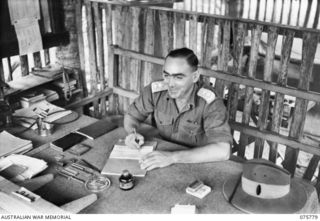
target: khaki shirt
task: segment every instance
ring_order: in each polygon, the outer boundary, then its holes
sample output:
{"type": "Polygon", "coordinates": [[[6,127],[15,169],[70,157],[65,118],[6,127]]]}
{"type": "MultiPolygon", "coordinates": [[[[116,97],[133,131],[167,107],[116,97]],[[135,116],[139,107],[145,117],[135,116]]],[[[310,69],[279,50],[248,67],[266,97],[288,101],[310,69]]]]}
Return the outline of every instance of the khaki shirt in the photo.
{"type": "Polygon", "coordinates": [[[215,98],[215,95],[212,89],[208,87],[202,87],[199,83],[195,84],[191,95],[184,109],[179,113],[178,109],[174,100],[169,95],[166,89],[155,87],[152,88],[152,84],[160,84],[163,82],[153,82],[153,83],[145,87],[141,94],[130,106],[128,112],[129,115],[142,122],[150,115],[154,118],[156,125],[160,132],[160,135],[165,139],[191,147],[198,146],[202,146],[210,143],[223,142],[227,142],[231,144],[233,140],[230,132],[230,128],[228,124],[228,117],[226,109],[222,99],[220,98],[215,98]],[[204,93],[198,93],[201,88],[204,93]]]}

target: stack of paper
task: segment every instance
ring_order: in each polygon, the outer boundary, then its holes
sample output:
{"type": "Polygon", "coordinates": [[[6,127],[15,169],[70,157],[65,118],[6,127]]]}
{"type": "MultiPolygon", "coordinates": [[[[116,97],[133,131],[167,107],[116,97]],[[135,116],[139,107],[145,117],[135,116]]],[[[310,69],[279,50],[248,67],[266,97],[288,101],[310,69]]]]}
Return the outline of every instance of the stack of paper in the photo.
{"type": "Polygon", "coordinates": [[[146,141],[143,146],[139,149],[129,147],[125,145],[123,139],[114,146],[113,150],[110,155],[108,160],[101,173],[109,175],[121,175],[124,170],[128,170],[132,175],[137,176],[145,176],[146,170],[141,169],[139,161],[141,157],[153,151],[157,145],[157,141],[146,141]]]}
{"type": "Polygon", "coordinates": [[[46,162],[42,160],[24,155],[14,154],[7,157],[0,159],[0,174],[4,175],[8,175],[8,172],[10,177],[5,177],[13,181],[21,181],[32,178],[32,177],[46,169],[48,166],[46,162]]]}
{"type": "Polygon", "coordinates": [[[13,154],[21,153],[21,154],[26,152],[33,148],[32,143],[30,140],[25,140],[14,136],[6,131],[2,131],[0,134],[0,158],[3,157],[13,154]]]}
{"type": "MultiPolygon", "coordinates": [[[[17,117],[18,121],[19,124],[27,128],[36,121],[37,117],[38,110],[43,111],[47,111],[48,115],[44,120],[49,123],[51,123],[63,117],[72,113],[72,111],[70,110],[66,110],[62,108],[52,104],[45,100],[40,102],[39,102],[27,108],[23,108],[15,111],[16,112],[12,115],[17,117]]],[[[35,130],[36,128],[37,130],[37,124],[34,124],[31,128],[35,130]]]]}
{"type": "Polygon", "coordinates": [[[76,79],[70,78],[69,82],[64,83],[63,80],[64,79],[59,79],[53,82],[54,85],[60,88],[64,91],[70,91],[68,90],[72,91],[76,89],[76,85],[77,83],[76,79]]]}

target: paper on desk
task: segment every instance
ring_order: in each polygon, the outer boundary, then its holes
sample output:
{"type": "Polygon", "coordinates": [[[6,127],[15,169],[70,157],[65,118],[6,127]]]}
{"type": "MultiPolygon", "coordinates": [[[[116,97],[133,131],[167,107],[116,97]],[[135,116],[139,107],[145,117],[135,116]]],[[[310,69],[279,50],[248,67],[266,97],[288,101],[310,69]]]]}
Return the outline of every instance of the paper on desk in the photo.
{"type": "Polygon", "coordinates": [[[29,140],[22,139],[11,134],[6,131],[2,131],[0,134],[0,157],[8,156],[9,155],[13,153],[19,153],[27,151],[33,148],[32,144],[33,143],[29,140]]]}
{"type": "Polygon", "coordinates": [[[141,169],[140,165],[139,160],[142,156],[153,151],[157,145],[157,141],[146,141],[143,146],[139,149],[134,148],[134,149],[129,147],[125,145],[123,140],[115,144],[115,145],[113,150],[110,155],[110,156],[101,173],[108,175],[122,175],[123,170],[127,170],[134,176],[141,176],[141,177],[146,175],[146,170],[141,169]]]}
{"type": "Polygon", "coordinates": [[[32,178],[34,176],[42,171],[47,168],[47,164],[45,161],[31,157],[23,155],[16,155],[14,154],[7,157],[0,159],[0,171],[1,171],[14,164],[19,165],[26,167],[26,171],[22,172],[24,173],[19,174],[11,180],[14,181],[21,181],[32,178]]]}
{"type": "MultiPolygon", "coordinates": [[[[45,100],[44,100],[37,103],[33,104],[29,107],[16,110],[13,116],[18,116],[20,117],[18,122],[21,125],[25,127],[29,127],[32,123],[34,123],[37,118],[36,112],[32,111],[36,108],[41,110],[47,110],[48,108],[48,115],[44,120],[47,122],[51,123],[59,119],[72,113],[72,111],[70,110],[66,110],[50,103],[45,100]],[[21,118],[21,117],[23,117],[25,118],[21,118]]],[[[37,129],[37,124],[33,125],[32,129],[37,129]]]]}
{"type": "Polygon", "coordinates": [[[113,149],[111,153],[109,158],[128,159],[139,160],[142,156],[151,152],[152,152],[156,144],[156,142],[154,141],[146,141],[140,148],[140,149],[135,148],[131,148],[125,145],[124,142],[115,144],[113,149]]]}

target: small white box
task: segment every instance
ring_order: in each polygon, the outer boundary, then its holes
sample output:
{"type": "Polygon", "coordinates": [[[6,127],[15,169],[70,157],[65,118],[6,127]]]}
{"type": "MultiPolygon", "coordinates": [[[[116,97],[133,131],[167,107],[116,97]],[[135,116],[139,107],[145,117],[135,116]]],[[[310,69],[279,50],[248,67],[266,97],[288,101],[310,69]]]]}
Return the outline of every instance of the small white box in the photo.
{"type": "Polygon", "coordinates": [[[211,187],[208,186],[203,184],[201,181],[197,180],[196,181],[192,183],[186,188],[186,192],[191,195],[195,196],[201,199],[203,198],[211,192],[211,187]]]}

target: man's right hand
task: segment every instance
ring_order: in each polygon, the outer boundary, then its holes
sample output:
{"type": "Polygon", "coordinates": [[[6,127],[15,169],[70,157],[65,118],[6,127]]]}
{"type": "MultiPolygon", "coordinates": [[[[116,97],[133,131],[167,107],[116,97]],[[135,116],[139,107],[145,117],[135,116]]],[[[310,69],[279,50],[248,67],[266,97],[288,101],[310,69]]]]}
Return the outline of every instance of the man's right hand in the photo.
{"type": "Polygon", "coordinates": [[[135,133],[130,133],[130,134],[126,136],[125,140],[125,144],[129,147],[131,148],[135,148],[139,149],[144,143],[144,138],[141,134],[135,133]]]}

